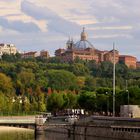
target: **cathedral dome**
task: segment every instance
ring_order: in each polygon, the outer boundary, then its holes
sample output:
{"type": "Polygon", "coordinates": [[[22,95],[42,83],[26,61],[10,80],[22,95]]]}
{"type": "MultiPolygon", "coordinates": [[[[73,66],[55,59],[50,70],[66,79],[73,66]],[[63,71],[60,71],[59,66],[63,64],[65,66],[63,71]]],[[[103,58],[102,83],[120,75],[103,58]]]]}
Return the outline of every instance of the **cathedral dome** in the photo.
{"type": "Polygon", "coordinates": [[[89,41],[85,40],[86,41],[79,41],[75,44],[75,48],[78,49],[83,49],[90,48],[94,48],[94,47],[89,41]]]}
{"type": "Polygon", "coordinates": [[[85,32],[85,28],[83,28],[83,30],[81,34],[81,40],[76,43],[75,46],[76,49],[80,49],[93,48],[94,50],[94,46],[87,40],[88,36],[89,35],[85,32]]]}

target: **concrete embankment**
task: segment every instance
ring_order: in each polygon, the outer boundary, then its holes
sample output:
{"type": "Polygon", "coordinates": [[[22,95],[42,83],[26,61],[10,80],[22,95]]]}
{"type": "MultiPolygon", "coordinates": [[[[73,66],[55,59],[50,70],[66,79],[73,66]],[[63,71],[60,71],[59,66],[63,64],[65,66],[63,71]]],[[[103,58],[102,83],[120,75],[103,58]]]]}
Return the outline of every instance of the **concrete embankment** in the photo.
{"type": "Polygon", "coordinates": [[[45,131],[49,131],[61,133],[67,133],[69,136],[74,134],[75,135],[82,135],[86,137],[88,136],[95,137],[112,138],[123,140],[140,140],[140,120],[138,119],[134,119],[116,118],[94,117],[90,117],[86,123],[86,121],[87,119],[80,122],[78,122],[72,125],[60,126],[58,125],[50,127],[52,126],[50,126],[46,127],[45,131]]]}
{"type": "Polygon", "coordinates": [[[115,126],[93,125],[73,125],[75,126],[71,126],[71,128],[67,128],[67,129],[65,128],[49,127],[45,129],[45,131],[50,132],[64,133],[70,135],[81,135],[86,137],[90,136],[91,137],[95,137],[112,138],[124,140],[140,140],[140,134],[139,130],[140,128],[133,127],[115,126]]]}

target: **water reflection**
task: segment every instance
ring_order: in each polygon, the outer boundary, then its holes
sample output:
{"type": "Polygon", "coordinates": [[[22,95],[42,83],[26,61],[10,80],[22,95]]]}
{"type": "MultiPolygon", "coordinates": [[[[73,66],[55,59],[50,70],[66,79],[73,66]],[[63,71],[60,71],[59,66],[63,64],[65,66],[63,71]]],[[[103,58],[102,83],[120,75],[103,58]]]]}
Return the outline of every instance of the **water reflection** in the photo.
{"type": "Polygon", "coordinates": [[[75,136],[71,135],[69,138],[68,135],[60,133],[48,132],[46,132],[42,134],[37,136],[36,139],[37,140],[113,140],[113,139],[106,138],[108,139],[105,138],[93,137],[86,137],[77,135],[75,136]]]}
{"type": "Polygon", "coordinates": [[[4,127],[5,128],[0,127],[0,140],[35,140],[34,137],[34,131],[30,130],[26,129],[28,130],[24,129],[17,129],[19,128],[15,129],[13,129],[6,127],[8,128],[4,127]]]}
{"type": "Polygon", "coordinates": [[[107,138],[91,137],[86,137],[77,135],[75,136],[71,135],[69,138],[67,134],[52,132],[44,132],[40,134],[38,134],[35,138],[34,133],[34,131],[32,130],[26,129],[20,130],[22,129],[10,129],[6,128],[3,132],[3,129],[0,128],[0,140],[114,140],[112,139],[107,138]]]}

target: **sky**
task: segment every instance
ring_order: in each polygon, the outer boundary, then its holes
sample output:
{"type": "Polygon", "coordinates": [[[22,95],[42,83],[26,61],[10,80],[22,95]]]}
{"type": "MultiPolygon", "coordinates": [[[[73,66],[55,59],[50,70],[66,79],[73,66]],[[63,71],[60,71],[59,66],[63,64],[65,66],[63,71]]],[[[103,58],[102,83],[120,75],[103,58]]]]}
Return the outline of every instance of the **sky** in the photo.
{"type": "Polygon", "coordinates": [[[84,26],[88,35],[88,39],[93,45],[96,49],[103,50],[111,50],[113,42],[115,43],[115,48],[121,53],[119,54],[136,56],[139,61],[140,59],[140,10],[139,6],[140,4],[140,0],[77,0],[0,0],[0,43],[10,43],[15,44],[18,50],[27,52],[28,51],[33,51],[48,50],[52,56],[54,55],[54,51],[59,48],[66,48],[66,43],[69,37],[73,38],[74,42],[80,41],[80,34],[84,26]]]}

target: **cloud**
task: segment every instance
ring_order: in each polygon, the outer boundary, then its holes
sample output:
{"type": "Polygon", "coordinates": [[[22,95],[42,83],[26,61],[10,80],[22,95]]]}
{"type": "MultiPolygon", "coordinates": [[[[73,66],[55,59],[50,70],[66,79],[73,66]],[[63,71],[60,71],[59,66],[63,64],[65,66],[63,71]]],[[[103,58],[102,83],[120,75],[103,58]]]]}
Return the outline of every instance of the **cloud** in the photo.
{"type": "Polygon", "coordinates": [[[1,0],[1,2],[17,2],[17,0],[1,0]]]}
{"type": "Polygon", "coordinates": [[[1,26],[6,29],[9,29],[17,31],[22,33],[23,32],[29,32],[27,33],[34,32],[39,32],[40,30],[38,27],[38,26],[31,22],[25,23],[21,21],[10,21],[5,18],[0,17],[0,26],[1,26]]]}
{"type": "Polygon", "coordinates": [[[34,4],[27,1],[23,1],[21,4],[21,8],[22,12],[23,12],[29,16],[30,16],[36,19],[37,20],[46,20],[47,22],[47,26],[49,30],[53,31],[53,30],[60,33],[67,35],[67,36],[71,34],[75,34],[75,33],[80,31],[81,27],[77,24],[73,22],[71,22],[58,15],[58,14],[49,9],[50,8],[45,7],[41,7],[37,6],[34,4]]]}
{"type": "Polygon", "coordinates": [[[140,1],[136,0],[132,1],[124,0],[102,0],[98,1],[96,0],[92,0],[92,2],[90,6],[89,11],[91,14],[95,15],[99,22],[112,22],[123,23],[121,22],[127,23],[131,23],[135,24],[137,20],[138,22],[139,20],[140,14],[140,10],[138,6],[139,4],[140,6],[140,1]]]}
{"type": "Polygon", "coordinates": [[[23,14],[18,14],[20,13],[16,14],[8,14],[4,16],[6,17],[10,17],[17,16],[21,16],[23,14]]]}
{"type": "MultiPolygon", "coordinates": [[[[139,28],[135,27],[134,30],[131,31],[132,36],[132,34],[134,39],[139,41],[140,38],[140,27],[139,28]]],[[[139,44],[140,44],[140,41],[139,44]]],[[[139,25],[140,26],[140,25],[139,25]]]]}
{"type": "Polygon", "coordinates": [[[0,41],[6,41],[10,40],[11,42],[16,44],[18,48],[22,48],[22,50],[32,50],[47,49],[53,53],[57,48],[61,47],[61,48],[65,47],[65,43],[69,35],[73,36],[75,42],[79,40],[82,26],[85,26],[87,31],[89,35],[89,41],[92,42],[95,48],[103,50],[108,50],[112,48],[112,42],[116,42],[116,48],[123,54],[137,55],[140,59],[138,52],[140,51],[139,43],[140,45],[139,35],[140,37],[140,7],[139,9],[140,1],[138,0],[85,0],[47,0],[1,0],[0,3],[0,26],[4,28],[4,30],[0,30],[0,41]],[[18,31],[18,34],[15,34],[15,31],[18,31]]]}

